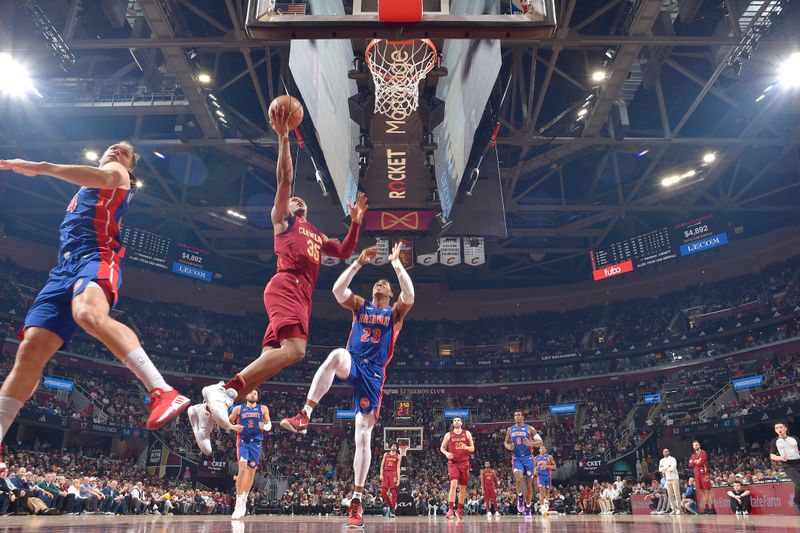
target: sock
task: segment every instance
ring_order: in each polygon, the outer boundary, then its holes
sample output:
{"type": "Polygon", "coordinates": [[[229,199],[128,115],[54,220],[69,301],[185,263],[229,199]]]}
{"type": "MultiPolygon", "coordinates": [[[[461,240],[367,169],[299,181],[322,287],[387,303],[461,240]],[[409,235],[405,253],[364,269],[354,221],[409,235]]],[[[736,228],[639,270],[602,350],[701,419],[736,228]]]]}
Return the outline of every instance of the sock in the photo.
{"type": "Polygon", "coordinates": [[[356,499],[361,500],[362,498],[362,493],[358,491],[354,491],[351,499],[356,499]]]}
{"type": "Polygon", "coordinates": [[[222,386],[227,389],[232,389],[239,393],[246,385],[246,384],[242,377],[238,374],[222,386]]]}
{"type": "Polygon", "coordinates": [[[310,420],[311,415],[313,411],[313,408],[307,404],[303,407],[302,411],[302,413],[303,411],[310,420]]]}
{"type": "Polygon", "coordinates": [[[140,346],[127,354],[122,362],[145,386],[148,391],[158,388],[166,392],[173,390],[166,382],[162,376],[153,364],[146,352],[140,346]]]}
{"type": "Polygon", "coordinates": [[[9,428],[18,414],[24,403],[15,398],[8,396],[0,396],[0,442],[1,444],[9,428]]]}
{"type": "Polygon", "coordinates": [[[522,493],[518,493],[517,496],[519,498],[523,497],[522,496],[522,493]]]}

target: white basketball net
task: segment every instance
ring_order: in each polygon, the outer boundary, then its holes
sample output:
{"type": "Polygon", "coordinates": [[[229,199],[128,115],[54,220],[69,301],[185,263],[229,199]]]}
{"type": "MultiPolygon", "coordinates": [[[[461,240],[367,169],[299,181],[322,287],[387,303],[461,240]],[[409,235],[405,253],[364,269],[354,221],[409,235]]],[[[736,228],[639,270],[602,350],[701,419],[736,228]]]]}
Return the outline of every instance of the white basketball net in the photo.
{"type": "Polygon", "coordinates": [[[436,48],[429,39],[418,39],[406,41],[391,41],[383,39],[374,39],[367,50],[366,57],[375,86],[375,101],[374,112],[385,115],[394,120],[404,120],[418,108],[419,96],[419,83],[436,64],[436,48]]]}

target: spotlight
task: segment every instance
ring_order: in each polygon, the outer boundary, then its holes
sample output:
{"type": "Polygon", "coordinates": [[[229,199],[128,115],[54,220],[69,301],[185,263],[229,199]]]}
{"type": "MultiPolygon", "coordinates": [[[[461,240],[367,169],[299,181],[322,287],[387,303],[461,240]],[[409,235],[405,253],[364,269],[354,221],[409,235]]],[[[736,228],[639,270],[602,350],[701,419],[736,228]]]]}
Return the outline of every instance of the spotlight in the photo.
{"type": "Polygon", "coordinates": [[[203,84],[207,84],[211,82],[211,78],[209,74],[205,73],[200,73],[197,77],[198,81],[203,84]]]}
{"type": "Polygon", "coordinates": [[[99,156],[97,152],[93,150],[87,150],[84,155],[85,158],[89,161],[94,162],[98,160],[99,156]]]}
{"type": "Polygon", "coordinates": [[[137,180],[136,183],[136,188],[139,189],[143,188],[144,184],[141,180],[137,180]]]}
{"type": "Polygon", "coordinates": [[[226,213],[230,216],[243,220],[247,220],[247,217],[239,212],[234,210],[228,209],[226,213]]]}
{"type": "Polygon", "coordinates": [[[680,181],[680,177],[676,175],[674,175],[663,179],[662,178],[661,185],[665,187],[669,187],[677,183],[680,181]]]}
{"type": "Polygon", "coordinates": [[[798,52],[793,54],[782,64],[779,76],[781,83],[786,86],[791,88],[796,87],[800,87],[800,52],[798,52]]]}
{"type": "Polygon", "coordinates": [[[589,111],[585,108],[583,108],[579,110],[577,114],[580,118],[581,117],[585,116],[588,112],[589,111]]]}
{"type": "Polygon", "coordinates": [[[710,153],[706,153],[703,157],[703,162],[708,164],[713,163],[716,159],[716,154],[712,152],[708,152],[710,153]]]}
{"type": "Polygon", "coordinates": [[[208,95],[211,100],[216,101],[217,101],[217,98],[213,95],[215,94],[209,93],[208,95]]]}
{"type": "Polygon", "coordinates": [[[0,53],[0,93],[12,96],[22,96],[29,92],[41,97],[41,95],[33,85],[26,68],[21,64],[17,62],[7,53],[0,53]]]}
{"type": "Polygon", "coordinates": [[[157,151],[153,151],[153,155],[158,158],[164,160],[168,157],[166,155],[162,153],[157,151]]]}
{"type": "Polygon", "coordinates": [[[591,77],[593,81],[598,82],[599,82],[603,81],[606,77],[606,72],[601,70],[598,70],[593,72],[591,77]]]}
{"type": "Polygon", "coordinates": [[[648,154],[650,151],[649,147],[639,152],[636,156],[637,158],[641,158],[648,154]]]}
{"type": "Polygon", "coordinates": [[[216,110],[215,112],[220,118],[224,118],[225,116],[225,114],[220,110],[216,110]]]}

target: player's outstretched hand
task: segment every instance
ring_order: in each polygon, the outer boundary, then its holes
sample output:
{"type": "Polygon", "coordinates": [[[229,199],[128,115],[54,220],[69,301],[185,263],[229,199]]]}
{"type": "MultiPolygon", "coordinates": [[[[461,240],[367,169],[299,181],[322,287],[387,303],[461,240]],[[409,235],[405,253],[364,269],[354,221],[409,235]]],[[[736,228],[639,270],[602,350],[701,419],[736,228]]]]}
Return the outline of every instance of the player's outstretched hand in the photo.
{"type": "Polygon", "coordinates": [[[287,107],[281,106],[277,106],[269,109],[269,124],[279,137],[289,134],[289,125],[290,111],[287,107]]]}
{"type": "Polygon", "coordinates": [[[366,211],[368,207],[368,199],[365,193],[359,191],[356,201],[355,205],[348,204],[349,209],[352,221],[358,224],[361,224],[363,216],[366,211]]]}
{"type": "Polygon", "coordinates": [[[370,246],[372,247],[365,248],[360,254],[357,261],[360,265],[364,266],[372,261],[377,255],[378,251],[376,246],[370,246]]]}
{"type": "Polygon", "coordinates": [[[233,424],[235,425],[231,425],[230,429],[233,431],[235,431],[237,433],[241,433],[241,432],[244,428],[242,425],[238,424],[233,424]]]}
{"type": "Polygon", "coordinates": [[[19,174],[27,176],[34,176],[40,173],[41,163],[18,159],[13,159],[9,160],[0,160],[0,170],[10,170],[19,174]]]}
{"type": "Polygon", "coordinates": [[[399,259],[401,251],[402,251],[402,241],[398,241],[394,246],[392,251],[390,255],[388,256],[388,260],[390,263],[397,259],[399,259]]]}

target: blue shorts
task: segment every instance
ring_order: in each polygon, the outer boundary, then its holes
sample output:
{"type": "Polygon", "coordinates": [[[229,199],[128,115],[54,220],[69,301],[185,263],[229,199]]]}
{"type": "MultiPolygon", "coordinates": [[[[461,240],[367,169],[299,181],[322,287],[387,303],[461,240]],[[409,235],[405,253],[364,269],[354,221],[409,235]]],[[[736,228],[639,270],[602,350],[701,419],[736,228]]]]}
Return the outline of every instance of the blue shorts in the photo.
{"type": "Polygon", "coordinates": [[[116,261],[109,261],[98,252],[64,258],[51,270],[46,284],[39,293],[27,313],[20,339],[24,338],[24,330],[31,327],[41,327],[58,335],[66,347],[79,328],[72,315],[72,299],[81,294],[92,280],[101,286],[113,300],[111,306],[116,304],[122,282],[118,256],[116,261]]]}
{"type": "Polygon", "coordinates": [[[514,457],[512,463],[514,472],[518,471],[522,472],[524,476],[533,477],[534,473],[534,460],[532,456],[526,457],[514,457]]]}
{"type": "Polygon", "coordinates": [[[239,437],[237,440],[237,462],[241,460],[247,460],[247,466],[251,468],[256,468],[260,461],[261,450],[263,441],[261,440],[244,441],[239,437]]]}
{"type": "Polygon", "coordinates": [[[550,475],[544,475],[540,474],[538,478],[538,482],[540,487],[543,488],[551,488],[552,486],[552,480],[550,475]]]}
{"type": "Polygon", "coordinates": [[[384,368],[367,363],[357,355],[351,354],[351,365],[350,374],[344,382],[354,388],[354,409],[366,415],[374,411],[377,417],[379,413],[385,376],[384,368]]]}

